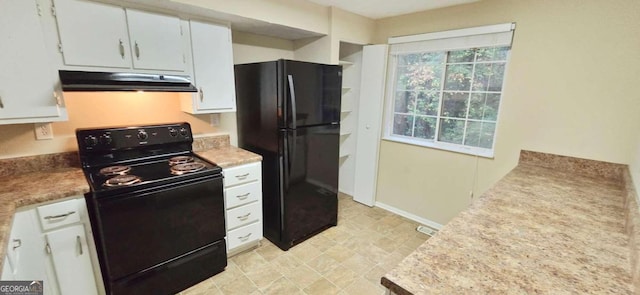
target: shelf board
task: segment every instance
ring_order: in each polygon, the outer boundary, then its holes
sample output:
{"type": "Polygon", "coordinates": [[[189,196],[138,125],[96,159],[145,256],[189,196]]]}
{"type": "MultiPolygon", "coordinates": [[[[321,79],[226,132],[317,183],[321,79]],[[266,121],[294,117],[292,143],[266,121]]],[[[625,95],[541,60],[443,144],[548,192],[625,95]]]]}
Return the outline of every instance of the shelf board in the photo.
{"type": "Polygon", "coordinates": [[[351,135],[351,132],[342,132],[341,131],[340,136],[346,136],[351,135]]]}
{"type": "Polygon", "coordinates": [[[339,61],[339,65],[348,66],[353,65],[354,63],[349,61],[341,60],[339,61]]]}
{"type": "Polygon", "coordinates": [[[339,156],[341,158],[349,157],[350,155],[350,153],[346,152],[344,153],[340,153],[339,156]]]}
{"type": "Polygon", "coordinates": [[[342,108],[341,113],[349,113],[353,111],[351,110],[349,110],[343,109],[342,108]]]}

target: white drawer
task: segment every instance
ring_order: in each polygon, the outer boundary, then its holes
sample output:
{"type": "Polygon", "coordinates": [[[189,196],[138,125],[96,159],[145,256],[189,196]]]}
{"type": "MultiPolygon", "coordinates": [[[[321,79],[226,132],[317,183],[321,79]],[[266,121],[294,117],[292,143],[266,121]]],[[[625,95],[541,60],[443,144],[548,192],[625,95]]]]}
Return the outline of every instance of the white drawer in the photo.
{"type": "Polygon", "coordinates": [[[44,231],[71,224],[80,222],[80,210],[79,202],[83,201],[85,200],[78,200],[74,199],[37,207],[38,218],[44,231]]]}
{"type": "Polygon", "coordinates": [[[253,182],[225,189],[225,205],[227,209],[233,208],[242,205],[250,203],[258,200],[261,196],[261,182],[253,182]]]}
{"type": "Polygon", "coordinates": [[[260,219],[261,213],[261,208],[258,202],[253,203],[249,204],[239,207],[233,209],[227,210],[226,215],[226,225],[228,230],[236,228],[256,221],[260,219]]]}
{"type": "Polygon", "coordinates": [[[227,233],[227,240],[228,250],[231,250],[235,248],[261,239],[262,237],[262,222],[257,222],[252,224],[232,230],[227,233]]]}
{"type": "Polygon", "coordinates": [[[258,180],[261,178],[261,167],[259,162],[250,164],[233,167],[224,169],[224,181],[225,187],[228,187],[240,184],[258,180]]]}

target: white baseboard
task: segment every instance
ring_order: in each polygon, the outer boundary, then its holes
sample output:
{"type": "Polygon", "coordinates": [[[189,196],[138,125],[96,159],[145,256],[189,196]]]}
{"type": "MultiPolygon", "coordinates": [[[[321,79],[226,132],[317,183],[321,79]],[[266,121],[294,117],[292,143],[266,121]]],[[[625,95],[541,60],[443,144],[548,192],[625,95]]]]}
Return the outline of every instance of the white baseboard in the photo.
{"type": "Polygon", "coordinates": [[[414,221],[433,228],[439,230],[444,226],[438,223],[418,216],[389,205],[376,201],[375,206],[391,212],[414,221]]]}
{"type": "Polygon", "coordinates": [[[353,197],[354,193],[352,192],[347,191],[342,189],[339,189],[339,192],[350,196],[353,197]]]}

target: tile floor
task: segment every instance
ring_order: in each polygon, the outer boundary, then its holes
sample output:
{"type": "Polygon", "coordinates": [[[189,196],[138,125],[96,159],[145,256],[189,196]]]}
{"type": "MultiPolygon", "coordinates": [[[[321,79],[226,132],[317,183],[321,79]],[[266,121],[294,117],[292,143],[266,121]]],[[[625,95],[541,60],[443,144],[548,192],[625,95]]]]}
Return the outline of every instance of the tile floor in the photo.
{"type": "Polygon", "coordinates": [[[331,228],[284,252],[265,239],[259,248],[231,257],[225,271],[179,294],[183,295],[212,294],[369,294],[383,294],[385,289],[380,285],[380,278],[429,237],[416,231],[417,223],[379,208],[371,208],[355,202],[348,195],[339,195],[338,226],[331,228]]]}

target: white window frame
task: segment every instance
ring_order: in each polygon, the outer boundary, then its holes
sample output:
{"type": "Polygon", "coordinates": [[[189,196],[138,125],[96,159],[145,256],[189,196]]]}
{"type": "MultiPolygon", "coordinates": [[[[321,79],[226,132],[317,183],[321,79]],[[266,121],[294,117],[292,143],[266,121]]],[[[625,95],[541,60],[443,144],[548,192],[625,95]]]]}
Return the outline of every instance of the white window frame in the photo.
{"type": "MultiPolygon", "coordinates": [[[[416,49],[415,52],[444,51],[450,51],[482,47],[505,46],[504,42],[508,42],[510,47],[515,23],[501,24],[424,34],[389,38],[388,42],[391,46],[395,44],[405,46],[405,50],[412,50],[421,46],[433,46],[432,48],[416,49]],[[492,40],[500,44],[475,45],[478,41],[473,38],[480,39],[479,43],[487,42],[486,36],[495,36],[492,40]]],[[[385,107],[383,140],[391,141],[460,153],[489,158],[493,158],[498,135],[498,128],[504,100],[504,92],[510,57],[510,51],[507,57],[500,101],[498,109],[492,146],[490,149],[443,142],[437,140],[440,129],[439,119],[437,121],[434,139],[432,140],[393,134],[394,106],[397,63],[398,59],[392,48],[389,52],[387,71],[386,103],[385,107]]],[[[444,103],[440,97],[440,106],[444,103]]]]}

